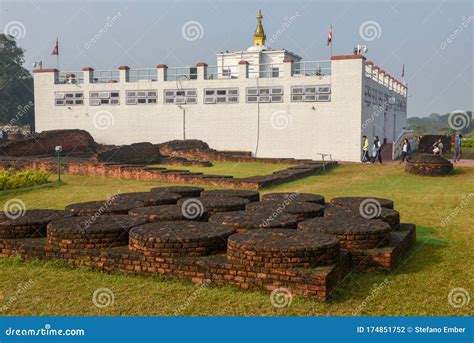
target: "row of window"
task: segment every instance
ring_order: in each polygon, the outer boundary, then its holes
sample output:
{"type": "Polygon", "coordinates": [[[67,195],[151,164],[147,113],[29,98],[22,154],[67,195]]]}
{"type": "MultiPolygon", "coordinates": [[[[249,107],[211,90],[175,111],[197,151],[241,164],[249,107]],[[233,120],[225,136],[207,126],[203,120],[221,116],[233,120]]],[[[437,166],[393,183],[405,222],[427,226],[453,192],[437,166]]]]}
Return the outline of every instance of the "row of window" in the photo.
{"type": "Polygon", "coordinates": [[[364,95],[365,101],[368,105],[372,104],[373,105],[382,106],[382,105],[386,106],[391,109],[399,111],[406,111],[406,102],[376,89],[370,87],[366,85],[365,88],[364,95]]]}
{"type": "MultiPolygon", "coordinates": [[[[326,102],[331,100],[331,89],[329,85],[320,85],[316,86],[291,86],[291,102],[326,102]]],[[[283,103],[284,89],[281,85],[273,87],[250,87],[246,89],[246,103],[283,103]]],[[[239,88],[215,88],[213,89],[204,89],[204,104],[226,104],[239,103],[239,88]]],[[[176,90],[164,90],[164,104],[197,104],[197,89],[180,89],[176,90]]],[[[158,104],[158,92],[155,90],[131,90],[125,92],[125,105],[158,104]]],[[[89,100],[89,106],[114,105],[120,105],[120,91],[95,91],[90,93],[89,100]]],[[[55,92],[55,106],[84,105],[84,100],[83,92],[55,92]]]]}

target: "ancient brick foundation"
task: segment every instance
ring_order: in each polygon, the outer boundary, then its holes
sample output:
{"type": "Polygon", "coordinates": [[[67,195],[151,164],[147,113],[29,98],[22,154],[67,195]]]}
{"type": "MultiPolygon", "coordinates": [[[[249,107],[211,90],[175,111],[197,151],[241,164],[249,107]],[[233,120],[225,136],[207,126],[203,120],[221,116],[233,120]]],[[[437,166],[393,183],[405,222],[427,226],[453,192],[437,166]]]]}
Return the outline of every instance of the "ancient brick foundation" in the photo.
{"type": "Polygon", "coordinates": [[[427,176],[445,176],[450,175],[454,172],[453,164],[448,160],[442,156],[425,154],[415,154],[409,159],[405,165],[405,172],[413,174],[427,176]]]}
{"type": "MultiPolygon", "coordinates": [[[[216,285],[230,284],[245,289],[262,289],[270,291],[283,286],[293,294],[324,301],[337,286],[339,281],[351,270],[361,271],[368,270],[391,271],[396,270],[415,243],[416,233],[414,224],[400,224],[395,229],[381,219],[368,219],[346,216],[344,212],[337,212],[338,216],[325,217],[323,212],[313,212],[314,218],[298,222],[296,217],[287,213],[278,214],[268,222],[264,221],[269,212],[260,210],[255,212],[244,210],[247,204],[260,204],[253,193],[227,191],[225,195],[217,193],[195,198],[185,198],[188,194],[201,195],[201,188],[172,186],[152,189],[152,198],[158,194],[164,197],[165,203],[174,202],[179,204],[154,205],[148,206],[142,199],[150,199],[146,192],[123,194],[122,199],[127,199],[126,208],[133,206],[128,215],[105,212],[97,216],[77,216],[77,206],[68,206],[68,211],[42,212],[28,211],[20,221],[12,221],[5,213],[0,225],[9,229],[0,231],[0,256],[7,257],[19,255],[23,258],[60,259],[106,272],[120,271],[143,275],[160,275],[188,280],[199,283],[210,282],[216,285]],[[194,219],[189,218],[185,205],[188,200],[200,205],[205,216],[194,219]],[[39,225],[47,225],[46,236],[43,229],[33,238],[28,234],[39,225]],[[182,216],[177,215],[176,210],[179,206],[184,211],[182,216]],[[256,202],[249,202],[246,196],[252,196],[256,202]]],[[[314,199],[311,194],[300,194],[300,199],[314,199]]],[[[284,195],[272,194],[267,199],[276,199],[284,195]]],[[[97,201],[105,206],[110,204],[104,201],[97,201]]],[[[321,207],[320,203],[305,203],[321,207]]]]}

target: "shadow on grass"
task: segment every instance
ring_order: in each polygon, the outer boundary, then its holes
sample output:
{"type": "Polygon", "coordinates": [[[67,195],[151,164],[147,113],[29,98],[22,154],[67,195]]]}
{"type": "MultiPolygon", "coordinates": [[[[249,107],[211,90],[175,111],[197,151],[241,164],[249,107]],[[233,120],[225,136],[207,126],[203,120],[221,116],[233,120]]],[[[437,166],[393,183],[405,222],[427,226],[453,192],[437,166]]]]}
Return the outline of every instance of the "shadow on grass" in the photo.
{"type": "Polygon", "coordinates": [[[0,191],[0,199],[4,199],[12,194],[23,193],[32,192],[45,189],[58,188],[66,184],[65,182],[61,181],[52,181],[41,185],[37,185],[28,187],[17,188],[0,191]]]}

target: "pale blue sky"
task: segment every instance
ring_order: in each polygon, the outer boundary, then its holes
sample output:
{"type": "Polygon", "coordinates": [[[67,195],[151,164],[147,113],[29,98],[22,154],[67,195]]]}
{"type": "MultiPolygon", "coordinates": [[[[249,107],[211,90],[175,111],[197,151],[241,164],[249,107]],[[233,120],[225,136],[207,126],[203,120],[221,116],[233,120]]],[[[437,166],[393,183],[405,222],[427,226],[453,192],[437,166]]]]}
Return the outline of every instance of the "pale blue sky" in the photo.
{"type": "Polygon", "coordinates": [[[368,58],[394,76],[400,78],[403,63],[405,66],[405,79],[408,83],[410,96],[408,106],[408,115],[427,115],[433,112],[444,113],[459,109],[473,109],[473,73],[474,52],[473,37],[474,19],[473,0],[434,1],[260,1],[52,1],[22,0],[10,1],[0,0],[0,30],[4,31],[6,26],[19,28],[19,45],[26,49],[26,66],[30,69],[34,61],[43,60],[44,67],[56,67],[56,58],[50,55],[58,35],[60,42],[60,70],[79,70],[86,65],[99,69],[115,69],[120,65],[128,65],[132,68],[151,68],[160,63],[176,66],[190,65],[202,60],[214,66],[216,52],[246,49],[252,42],[256,12],[260,7],[264,12],[264,26],[271,48],[285,48],[298,54],[307,60],[329,59],[330,51],[326,44],[328,25],[333,24],[334,39],[333,54],[351,54],[353,46],[361,42],[369,47],[368,58]],[[202,27],[200,39],[186,40],[182,34],[183,24],[196,20],[202,27]],[[364,40],[359,30],[364,24],[369,27],[364,40]],[[370,27],[375,28],[375,37],[371,35],[370,27]],[[97,34],[98,42],[90,43],[97,34]]]}

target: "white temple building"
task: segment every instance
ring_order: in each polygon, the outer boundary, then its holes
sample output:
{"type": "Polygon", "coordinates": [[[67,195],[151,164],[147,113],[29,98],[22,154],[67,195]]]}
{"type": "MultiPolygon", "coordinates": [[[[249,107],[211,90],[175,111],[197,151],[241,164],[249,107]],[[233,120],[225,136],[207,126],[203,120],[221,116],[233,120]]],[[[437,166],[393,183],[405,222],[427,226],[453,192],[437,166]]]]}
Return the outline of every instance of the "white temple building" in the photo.
{"type": "Polygon", "coordinates": [[[98,143],[118,145],[147,141],[157,143],[178,139],[201,139],[215,149],[226,150],[250,151],[257,157],[285,157],[321,159],[321,154],[330,154],[333,159],[348,161],[360,161],[361,137],[366,134],[370,140],[376,135],[386,142],[394,157],[398,154],[401,141],[412,132],[406,130],[407,87],[361,54],[333,56],[327,61],[303,61],[301,57],[286,50],[273,50],[265,46],[266,39],[262,23],[263,16],[259,10],[253,45],[246,50],[216,54],[216,65],[211,67],[201,61],[194,66],[174,68],[161,64],[151,69],[131,69],[127,66],[120,66],[118,70],[98,71],[88,66],[79,72],[62,72],[55,69],[34,69],[35,107],[35,131],[59,129],[81,129],[89,131],[98,143]]]}

